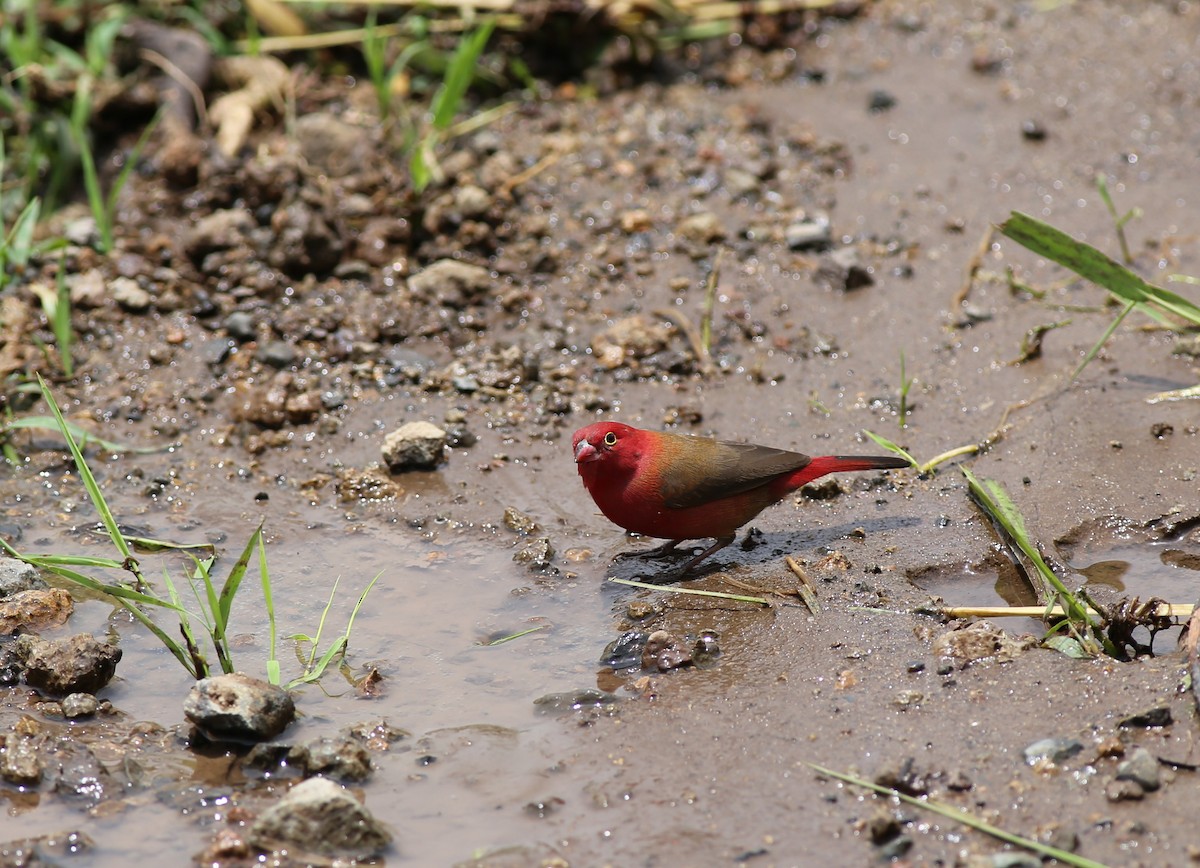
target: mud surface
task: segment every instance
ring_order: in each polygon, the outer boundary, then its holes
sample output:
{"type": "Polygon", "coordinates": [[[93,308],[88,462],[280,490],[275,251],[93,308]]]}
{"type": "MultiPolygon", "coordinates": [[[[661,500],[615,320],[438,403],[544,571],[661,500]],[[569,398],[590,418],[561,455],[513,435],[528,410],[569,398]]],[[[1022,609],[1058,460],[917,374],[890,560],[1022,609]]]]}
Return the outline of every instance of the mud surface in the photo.
{"type": "MultiPolygon", "coordinates": [[[[803,564],[817,587],[818,614],[785,595],[770,609],[615,586],[604,579],[652,576],[658,564],[612,557],[637,546],[595,512],[571,465],[570,432],[599,417],[817,453],[876,452],[862,428],[893,438],[922,460],[965,444],[990,444],[965,464],[1006,487],[1053,559],[1104,593],[1193,602],[1197,595],[1199,443],[1195,402],[1148,404],[1151,395],[1197,382],[1196,358],[1176,352],[1175,337],[1132,315],[1074,383],[1068,376],[1117,313],[1101,291],[987,233],[1013,210],[1029,212],[1116,255],[1116,233],[1094,181],[1103,172],[1119,209],[1143,209],[1127,227],[1139,272],[1158,284],[1174,273],[1198,274],[1196,231],[1200,12],[1191,5],[1095,3],[1046,8],[985,3],[879,4],[768,53],[731,48],[718,65],[582,100],[564,93],[503,117],[444,157],[449,181],[419,201],[407,192],[399,159],[381,143],[365,89],[324,88],[299,100],[309,133],[262,128],[244,161],[204,155],[195,185],[171,186],[149,171],[136,178],[122,206],[123,246],[111,257],[75,252],[73,270],[103,287],[76,315],[78,380],[55,387],[73,419],[112,440],[177,447],[150,455],[88,454],[119,519],[149,537],[217,542],[230,560],[262,520],[283,632],[312,632],[339,576],[330,624],[342,625],[367,581],[384,573],[356,622],[346,666],[299,693],[295,742],[382,720],[408,736],[372,741],[375,774],[356,788],[397,837],[386,863],[528,865],[558,856],[571,865],[864,864],[891,854],[915,864],[983,864],[1004,845],[961,826],[820,777],[813,762],[949,802],[1003,828],[1112,865],[1181,865],[1197,856],[1195,715],[1181,657],[1079,661],[1011,639],[1041,625],[1009,621],[1010,637],[944,638],[951,625],[910,611],[936,594],[955,604],[1032,603],[956,467],[845,477],[834,497],[790,499],[759,517],[752,546],[725,549],[692,588],[793,590],[786,554],[803,564]],[[636,626],[690,640],[714,630],[721,654],[707,665],[663,671],[600,666],[604,645],[636,626]],[[437,471],[391,473],[379,466],[384,435],[411,420],[439,423],[457,439],[437,471]],[[710,271],[718,268],[711,360],[696,352],[710,271]],[[1080,743],[1072,756],[1026,759],[1026,748],[1047,737],[1080,743]],[[1138,748],[1149,750],[1158,788],[1124,779],[1138,748]],[[587,690],[613,694],[580,708],[535,699],[587,690]],[[1069,321],[1044,335],[1040,355],[1017,363],[1031,328],[1069,321]],[[911,387],[906,429],[899,428],[901,355],[911,387]],[[947,655],[958,643],[988,652],[970,665],[947,655]],[[506,506],[538,524],[514,532],[506,506]],[[1152,726],[1126,719],[1163,707],[1152,726]]],[[[106,771],[104,792],[4,785],[3,840],[80,830],[92,841],[87,864],[128,865],[130,841],[144,860],[183,859],[273,802],[288,781],[249,772],[237,755],[188,750],[181,709],[187,677],[153,637],[98,601],[81,600],[67,628],[117,636],[125,656],[105,697],[114,711],[82,724],[54,719],[24,687],[6,689],[0,718],[7,732],[25,715],[91,746],[106,771]]],[[[93,508],[53,438],[20,441],[29,463],[3,479],[4,529],[24,551],[99,552],[93,508]]],[[[262,672],[267,618],[254,599],[238,615],[238,667],[262,672]]],[[[285,650],[285,678],[300,667],[285,650]]]]}

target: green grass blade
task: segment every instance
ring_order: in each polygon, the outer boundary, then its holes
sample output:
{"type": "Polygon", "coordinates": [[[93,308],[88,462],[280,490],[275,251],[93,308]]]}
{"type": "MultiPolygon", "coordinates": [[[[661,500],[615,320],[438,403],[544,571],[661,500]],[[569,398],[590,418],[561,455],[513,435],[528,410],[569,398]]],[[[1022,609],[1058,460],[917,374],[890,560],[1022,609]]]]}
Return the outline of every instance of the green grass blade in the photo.
{"type": "Polygon", "coordinates": [[[85,487],[106,528],[113,543],[140,581],[141,577],[137,570],[137,562],[133,555],[127,542],[118,527],[114,517],[104,498],[96,481],[58,406],[40,374],[37,378],[42,395],[51,409],[60,431],[66,441],[85,487]]]}
{"type": "Polygon", "coordinates": [[[88,556],[54,555],[32,555],[28,557],[35,557],[42,565],[61,566],[77,566],[106,569],[123,569],[123,562],[112,559],[88,556]]]}
{"type": "Polygon", "coordinates": [[[269,683],[279,685],[281,681],[281,669],[277,654],[277,628],[270,577],[267,562],[264,536],[260,533],[258,537],[258,554],[260,577],[268,619],[269,631],[269,654],[266,666],[269,683]]]}
{"type": "Polygon", "coordinates": [[[1085,628],[1100,640],[1105,652],[1115,656],[1115,649],[1100,629],[1100,625],[1077,595],[1068,590],[1061,580],[1049,567],[1028,535],[1023,517],[1007,493],[999,483],[993,480],[979,480],[968,468],[961,468],[968,482],[970,490],[982,508],[987,512],[1033,564],[1047,585],[1057,596],[1071,623],[1085,628]]]}
{"type": "Polygon", "coordinates": [[[1160,308],[1196,325],[1200,325],[1200,307],[1175,293],[1148,283],[1127,268],[1086,243],[1077,241],[1058,229],[1020,212],[1012,212],[1010,218],[998,227],[1003,234],[1030,250],[1067,268],[1084,278],[1098,284],[1126,303],[1135,302],[1141,311],[1162,320],[1155,307],[1160,308]]]}
{"type": "Polygon", "coordinates": [[[298,633],[293,637],[310,643],[310,652],[307,660],[304,665],[306,671],[311,669],[317,654],[317,650],[327,618],[332,606],[340,579],[339,575],[335,580],[328,599],[320,617],[316,633],[313,637],[302,636],[298,633]]]}
{"type": "Polygon", "coordinates": [[[121,192],[126,184],[152,134],[163,116],[163,111],[161,108],[147,125],[125,160],[121,170],[114,180],[105,202],[105,223],[111,228],[115,223],[117,201],[121,192]]]}
{"type": "Polygon", "coordinates": [[[503,636],[483,644],[487,647],[495,647],[544,630],[549,629],[548,625],[540,625],[540,626],[528,628],[514,633],[503,636]]]}
{"type": "MultiPolygon", "coordinates": [[[[224,621],[219,610],[218,596],[211,572],[215,559],[200,559],[192,555],[195,569],[191,576],[191,586],[200,607],[200,614],[210,636],[222,670],[227,673],[232,671],[232,663],[229,655],[224,621]],[[202,600],[196,586],[197,579],[203,587],[204,595],[202,600]]],[[[199,648],[193,641],[192,647],[199,648]]]]}
{"type": "Polygon", "coordinates": [[[40,199],[36,197],[28,202],[17,218],[4,244],[5,251],[3,259],[19,268],[24,268],[27,264],[33,249],[32,237],[40,213],[41,203],[40,199]]]}
{"type": "Polygon", "coordinates": [[[368,595],[383,574],[381,570],[371,581],[360,595],[349,617],[344,635],[346,642],[349,642],[350,637],[354,622],[368,595]]]}
{"type": "Polygon", "coordinates": [[[869,789],[881,795],[897,799],[914,807],[934,813],[1006,842],[1060,861],[1075,868],[1108,868],[1104,864],[1046,844],[1012,833],[990,824],[960,809],[926,798],[918,798],[855,776],[808,762],[809,766],[821,774],[853,785],[869,789]]]}
{"type": "Polygon", "coordinates": [[[921,464],[914,457],[901,447],[890,440],[864,428],[863,432],[873,441],[882,448],[891,452],[908,461],[914,468],[919,469],[921,464]]]}
{"type": "Polygon", "coordinates": [[[66,377],[74,378],[74,370],[72,350],[73,336],[71,318],[72,313],[70,292],[66,280],[65,254],[61,259],[56,280],[56,291],[54,315],[52,319],[52,328],[59,351],[62,368],[66,377]]]}
{"type": "Polygon", "coordinates": [[[1074,382],[1087,365],[1091,362],[1111,336],[1128,315],[1137,307],[1136,302],[1129,301],[1118,316],[1113,320],[1097,342],[1091,348],[1074,371],[1068,382],[1074,382]]]}
{"type": "Polygon", "coordinates": [[[432,123],[435,129],[444,130],[449,127],[458,111],[461,102],[473,78],[477,62],[495,27],[495,20],[487,20],[472,32],[464,36],[459,43],[447,69],[445,79],[434,98],[432,107],[433,115],[432,123]]]}
{"type": "Polygon", "coordinates": [[[338,653],[344,651],[347,644],[346,639],[343,635],[330,646],[315,665],[310,662],[303,673],[290,681],[287,686],[287,690],[304,683],[313,683],[321,678],[329,664],[338,653]]]}
{"type": "Polygon", "coordinates": [[[208,542],[196,543],[178,543],[150,538],[132,536],[126,535],[126,540],[139,551],[147,553],[157,553],[165,551],[188,551],[202,549],[214,550],[214,545],[208,542]]]}
{"type": "Polygon", "coordinates": [[[127,453],[148,454],[161,451],[169,447],[136,447],[99,437],[76,424],[64,419],[61,424],[52,416],[28,416],[5,421],[0,427],[1,431],[28,429],[43,430],[55,433],[62,433],[63,425],[83,448],[93,443],[107,451],[117,453],[127,453]]]}
{"type": "Polygon", "coordinates": [[[92,84],[90,75],[82,75],[77,79],[75,97],[70,122],[70,129],[79,153],[80,162],[84,177],[84,184],[90,210],[101,236],[102,252],[110,252],[113,245],[112,228],[108,220],[105,200],[101,187],[87,127],[91,105],[90,93],[92,84]]]}
{"type": "Polygon", "coordinates": [[[251,536],[222,587],[218,601],[215,597],[213,605],[216,622],[223,630],[228,623],[233,602],[241,586],[251,558],[255,553],[260,543],[262,536],[262,524],[260,524],[251,536]]]}
{"type": "MultiPolygon", "coordinates": [[[[207,662],[200,652],[188,613],[183,607],[177,590],[174,583],[171,579],[168,571],[164,566],[163,573],[163,579],[172,602],[179,608],[178,618],[181,632],[185,639],[187,656],[193,664],[187,667],[197,678],[206,677],[210,674],[207,662]]],[[[185,651],[181,648],[181,654],[185,651]]]]}

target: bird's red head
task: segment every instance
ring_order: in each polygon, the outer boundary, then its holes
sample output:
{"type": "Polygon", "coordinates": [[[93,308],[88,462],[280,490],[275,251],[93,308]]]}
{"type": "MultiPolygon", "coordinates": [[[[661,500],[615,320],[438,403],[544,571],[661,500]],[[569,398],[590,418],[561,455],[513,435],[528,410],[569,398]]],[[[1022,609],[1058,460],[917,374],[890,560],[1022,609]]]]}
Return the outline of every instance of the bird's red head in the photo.
{"type": "Polygon", "coordinates": [[[614,456],[625,454],[633,447],[637,430],[621,423],[606,421],[592,424],[575,432],[573,439],[573,449],[575,462],[580,466],[591,462],[607,460],[614,456]]]}

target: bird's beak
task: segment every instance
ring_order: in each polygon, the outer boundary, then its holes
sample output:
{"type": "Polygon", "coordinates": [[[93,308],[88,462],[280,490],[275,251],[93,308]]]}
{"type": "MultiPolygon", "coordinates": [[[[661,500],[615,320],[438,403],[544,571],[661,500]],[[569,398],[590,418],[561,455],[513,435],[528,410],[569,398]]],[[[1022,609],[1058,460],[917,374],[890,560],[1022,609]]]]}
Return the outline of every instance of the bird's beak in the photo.
{"type": "Polygon", "coordinates": [[[580,464],[596,460],[601,456],[599,452],[587,439],[582,439],[575,447],[574,453],[575,463],[580,464]]]}

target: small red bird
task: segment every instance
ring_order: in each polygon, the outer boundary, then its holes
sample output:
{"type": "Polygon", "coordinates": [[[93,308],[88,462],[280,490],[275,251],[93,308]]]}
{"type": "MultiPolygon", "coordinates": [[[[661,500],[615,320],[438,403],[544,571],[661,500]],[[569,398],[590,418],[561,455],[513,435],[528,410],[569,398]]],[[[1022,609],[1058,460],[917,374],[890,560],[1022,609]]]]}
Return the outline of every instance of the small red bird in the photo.
{"type": "Polygon", "coordinates": [[[908,461],[895,456],[844,457],[832,456],[815,457],[769,447],[639,429],[616,422],[599,422],[578,430],[573,437],[574,458],[584,485],[603,514],[620,527],[639,534],[667,539],[668,544],[645,553],[660,557],[687,539],[715,538],[716,543],[683,565],[684,573],[735,540],[736,531],[760,513],[806,483],[833,472],[909,467],[908,461]]]}

